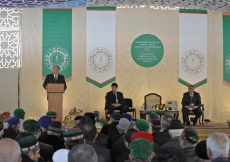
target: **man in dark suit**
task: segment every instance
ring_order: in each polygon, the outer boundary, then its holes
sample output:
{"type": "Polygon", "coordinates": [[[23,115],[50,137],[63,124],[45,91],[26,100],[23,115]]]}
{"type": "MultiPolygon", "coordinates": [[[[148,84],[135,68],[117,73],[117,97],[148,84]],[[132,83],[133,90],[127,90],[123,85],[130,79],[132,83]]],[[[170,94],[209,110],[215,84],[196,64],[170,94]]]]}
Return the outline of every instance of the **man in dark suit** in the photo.
{"type": "Polygon", "coordinates": [[[127,111],[126,107],[124,105],[125,103],[124,98],[122,93],[117,91],[118,87],[117,83],[112,83],[111,87],[112,89],[112,91],[108,92],[106,95],[106,109],[108,109],[110,115],[112,115],[112,113],[113,113],[115,109],[120,111],[121,114],[128,112],[127,111]]]}
{"type": "Polygon", "coordinates": [[[190,122],[188,117],[188,113],[189,111],[193,111],[196,115],[194,121],[193,120],[193,125],[196,125],[198,119],[202,114],[200,106],[201,108],[201,98],[199,94],[200,93],[195,92],[194,90],[194,86],[192,85],[191,84],[188,88],[188,92],[184,93],[182,101],[182,106],[183,118],[186,123],[186,125],[190,125],[190,122]]]}
{"type": "Polygon", "coordinates": [[[53,74],[49,74],[47,75],[45,80],[43,84],[43,87],[46,89],[48,83],[51,83],[64,84],[64,89],[66,90],[67,88],[64,76],[59,74],[58,75],[60,68],[60,67],[56,65],[53,67],[53,74]]]}

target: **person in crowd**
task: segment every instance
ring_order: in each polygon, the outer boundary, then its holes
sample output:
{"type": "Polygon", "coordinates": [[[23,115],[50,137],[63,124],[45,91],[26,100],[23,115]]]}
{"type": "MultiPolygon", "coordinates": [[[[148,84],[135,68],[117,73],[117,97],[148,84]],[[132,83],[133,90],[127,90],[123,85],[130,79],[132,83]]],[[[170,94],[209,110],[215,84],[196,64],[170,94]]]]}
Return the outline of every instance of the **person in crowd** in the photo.
{"type": "Polygon", "coordinates": [[[135,124],[135,128],[140,131],[148,131],[150,126],[148,122],[148,121],[145,120],[141,118],[139,119],[137,119],[135,124]]]}
{"type": "Polygon", "coordinates": [[[97,134],[97,130],[94,124],[92,122],[90,123],[85,123],[82,125],[84,137],[84,143],[87,144],[91,145],[93,147],[97,154],[99,154],[103,156],[105,160],[105,162],[110,162],[111,160],[110,154],[110,150],[95,143],[96,136],[97,134]]]}
{"type": "Polygon", "coordinates": [[[91,119],[92,123],[96,124],[94,123],[96,123],[95,119],[95,115],[91,112],[87,112],[83,115],[89,117],[91,119]]]}
{"type": "Polygon", "coordinates": [[[200,93],[198,93],[194,91],[194,85],[189,85],[188,88],[188,92],[184,93],[182,100],[182,109],[184,122],[186,122],[186,125],[190,125],[190,122],[188,117],[188,113],[189,111],[193,111],[196,115],[194,121],[193,120],[193,125],[196,125],[197,121],[202,114],[201,107],[200,109],[201,105],[201,98],[199,94],[200,93]]]}
{"type": "Polygon", "coordinates": [[[100,133],[107,135],[108,135],[110,128],[113,128],[117,126],[121,117],[120,113],[113,112],[112,116],[111,117],[111,124],[103,125],[103,126],[100,133]]]}
{"type": "Polygon", "coordinates": [[[22,108],[18,108],[14,110],[14,116],[18,117],[20,120],[20,124],[19,131],[22,132],[23,130],[23,125],[22,127],[24,120],[25,116],[25,112],[22,108]]]}
{"type": "Polygon", "coordinates": [[[125,135],[120,139],[115,142],[112,147],[110,151],[111,157],[112,162],[119,162],[124,161],[130,159],[126,157],[129,157],[129,147],[131,143],[131,137],[132,137],[134,133],[139,132],[135,129],[132,128],[125,131],[125,135]]]}
{"type": "Polygon", "coordinates": [[[168,129],[170,130],[168,131],[171,137],[171,140],[162,145],[160,148],[161,149],[168,147],[174,147],[180,149],[181,149],[180,142],[179,144],[179,139],[181,134],[184,129],[183,125],[181,124],[180,120],[172,120],[168,129]]]}
{"type": "Polygon", "coordinates": [[[30,136],[23,137],[19,139],[18,139],[17,143],[18,142],[21,149],[21,152],[22,162],[38,162],[39,157],[40,159],[40,155],[39,151],[40,151],[39,147],[39,143],[36,137],[32,135],[28,135],[30,136]]]}
{"type": "Polygon", "coordinates": [[[1,131],[4,129],[4,125],[1,121],[0,124],[0,139],[1,139],[4,132],[1,131]]]}
{"type": "Polygon", "coordinates": [[[48,135],[47,139],[45,143],[46,143],[54,147],[55,151],[57,151],[57,150],[65,148],[64,144],[64,140],[61,136],[62,130],[61,122],[59,121],[52,121],[48,127],[48,135]]]}
{"type": "Polygon", "coordinates": [[[65,149],[61,149],[57,150],[53,155],[52,160],[54,162],[68,162],[68,156],[69,150],[65,149]]]}
{"type": "Polygon", "coordinates": [[[171,135],[170,137],[169,131],[168,129],[173,118],[171,115],[164,115],[161,120],[161,128],[162,132],[155,134],[154,135],[154,140],[158,145],[160,147],[167,142],[171,140],[171,135]]]}
{"type": "Polygon", "coordinates": [[[147,140],[142,138],[138,138],[131,142],[130,147],[130,151],[129,160],[124,161],[127,162],[151,162],[151,161],[154,156],[153,148],[151,143],[147,140]]]}
{"type": "Polygon", "coordinates": [[[150,126],[148,131],[151,135],[153,133],[152,126],[152,120],[155,119],[159,119],[159,115],[154,112],[151,112],[148,116],[147,122],[148,121],[150,126]]]}
{"type": "Polygon", "coordinates": [[[186,162],[194,162],[198,157],[196,155],[195,151],[195,147],[199,139],[198,133],[192,128],[191,127],[187,127],[187,129],[186,127],[182,133],[181,132],[180,139],[180,145],[183,153],[186,159],[186,162]]]}
{"type": "Polygon", "coordinates": [[[20,119],[18,117],[14,116],[8,119],[8,128],[6,129],[4,129],[3,133],[2,138],[8,138],[15,139],[15,138],[19,132],[20,123],[20,119]]]}
{"type": "Polygon", "coordinates": [[[66,148],[66,149],[71,150],[74,146],[84,143],[84,139],[83,141],[84,138],[83,131],[75,129],[71,129],[69,130],[64,133],[63,134],[64,140],[64,144],[66,148]]]}
{"type": "Polygon", "coordinates": [[[185,158],[181,150],[182,149],[180,149],[173,147],[166,147],[162,149],[161,149],[157,156],[157,161],[160,162],[185,162],[186,159],[185,158]]]}
{"type": "Polygon", "coordinates": [[[57,117],[57,113],[54,111],[49,111],[45,114],[50,117],[52,121],[55,121],[57,117]]]}
{"type": "Polygon", "coordinates": [[[21,150],[19,144],[14,140],[9,138],[5,138],[1,140],[0,141],[0,162],[21,162],[21,150]]]}
{"type": "Polygon", "coordinates": [[[224,133],[217,132],[212,134],[207,138],[206,145],[207,143],[207,154],[209,158],[212,162],[228,162],[228,158],[227,160],[229,149],[229,140],[228,136],[224,133]]]}
{"type": "Polygon", "coordinates": [[[129,120],[131,123],[132,121],[132,116],[131,115],[127,113],[123,113],[121,116],[121,118],[125,118],[129,120]]]}
{"type": "Polygon", "coordinates": [[[76,146],[71,150],[69,151],[68,156],[68,162],[74,162],[78,161],[81,162],[101,162],[99,161],[98,160],[97,155],[93,147],[87,144],[83,145],[80,145],[76,146]]]}
{"type": "Polygon", "coordinates": [[[195,152],[198,158],[196,158],[198,159],[194,161],[199,162],[211,162],[207,155],[207,149],[206,140],[205,140],[198,142],[196,146],[195,147],[195,152]]]}
{"type": "MultiPolygon", "coordinates": [[[[32,119],[29,119],[27,120],[23,123],[23,127],[24,131],[30,133],[30,134],[35,136],[38,140],[41,134],[40,126],[38,122],[32,119]]],[[[48,144],[42,143],[44,142],[39,142],[40,153],[41,157],[45,160],[43,161],[52,161],[52,157],[54,152],[54,147],[48,144]]]]}
{"type": "Polygon", "coordinates": [[[112,90],[106,94],[106,108],[111,116],[115,109],[116,110],[120,110],[121,115],[122,114],[127,112],[127,108],[124,106],[125,102],[123,95],[123,93],[117,91],[118,87],[118,84],[116,83],[112,83],[111,88],[112,90]]]}
{"type": "Polygon", "coordinates": [[[77,126],[78,124],[78,122],[79,124],[82,118],[82,116],[76,116],[74,119],[74,120],[76,124],[77,126]]]}
{"type": "Polygon", "coordinates": [[[40,137],[38,138],[39,142],[41,142],[45,143],[47,140],[48,136],[47,131],[48,133],[48,127],[52,121],[52,119],[48,116],[42,116],[38,121],[38,122],[40,125],[42,131],[40,137]]]}
{"type": "Polygon", "coordinates": [[[108,147],[109,149],[112,148],[113,144],[123,136],[125,131],[130,128],[132,127],[132,123],[127,119],[125,118],[121,118],[119,121],[118,125],[115,127],[110,129],[108,135],[108,147]]]}

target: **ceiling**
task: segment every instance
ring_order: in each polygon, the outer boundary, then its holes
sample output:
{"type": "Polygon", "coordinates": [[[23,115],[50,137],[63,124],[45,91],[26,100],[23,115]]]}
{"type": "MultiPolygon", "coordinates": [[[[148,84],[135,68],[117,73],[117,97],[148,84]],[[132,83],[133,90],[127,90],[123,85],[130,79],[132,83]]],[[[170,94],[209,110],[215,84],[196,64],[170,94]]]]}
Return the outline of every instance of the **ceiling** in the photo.
{"type": "Polygon", "coordinates": [[[144,5],[163,6],[178,7],[189,8],[204,9],[209,10],[230,11],[230,0],[0,0],[0,7],[21,8],[71,8],[76,7],[97,6],[109,6],[140,5],[144,5]]]}

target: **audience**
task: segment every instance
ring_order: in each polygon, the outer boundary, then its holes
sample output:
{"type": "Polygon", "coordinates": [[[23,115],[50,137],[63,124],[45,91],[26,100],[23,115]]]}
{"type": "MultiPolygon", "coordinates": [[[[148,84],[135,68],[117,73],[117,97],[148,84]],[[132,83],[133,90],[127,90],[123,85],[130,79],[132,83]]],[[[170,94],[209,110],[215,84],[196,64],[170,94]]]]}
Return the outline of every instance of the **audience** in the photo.
{"type": "Polygon", "coordinates": [[[2,138],[8,138],[15,139],[15,138],[19,132],[20,123],[20,119],[17,117],[15,116],[8,119],[8,128],[3,131],[4,132],[2,136],[2,138]]]}
{"type": "Polygon", "coordinates": [[[19,131],[22,132],[23,130],[23,125],[22,127],[24,120],[25,116],[25,112],[22,108],[18,108],[14,110],[14,116],[18,117],[20,120],[20,124],[19,131]]]}
{"type": "Polygon", "coordinates": [[[0,162],[21,162],[21,151],[20,147],[18,143],[12,139],[8,138],[6,138],[1,140],[0,141],[0,162]]]}
{"type": "Polygon", "coordinates": [[[39,138],[38,137],[39,142],[46,142],[48,137],[47,131],[48,133],[48,127],[52,121],[52,119],[48,116],[42,116],[38,121],[42,130],[42,132],[39,138]]]}
{"type": "Polygon", "coordinates": [[[105,134],[103,135],[108,135],[110,128],[113,128],[117,126],[121,117],[120,113],[114,112],[113,113],[110,118],[111,120],[111,124],[104,125],[102,128],[100,133],[105,134]]]}
{"type": "Polygon", "coordinates": [[[228,159],[227,159],[229,151],[229,140],[228,136],[224,133],[217,132],[212,134],[207,138],[206,145],[207,143],[207,154],[209,158],[213,162],[228,162],[228,159]]]}
{"type": "Polygon", "coordinates": [[[157,161],[160,162],[185,162],[185,158],[181,150],[177,148],[173,147],[168,147],[161,149],[157,156],[157,161]]]}
{"type": "Polygon", "coordinates": [[[207,149],[206,140],[202,140],[204,141],[200,141],[199,144],[198,142],[195,148],[195,151],[198,158],[197,158],[196,162],[211,162],[207,155],[207,149]]]}
{"type": "Polygon", "coordinates": [[[54,162],[68,162],[68,156],[69,150],[65,149],[61,149],[57,150],[53,155],[52,160],[54,162]]]}
{"type": "Polygon", "coordinates": [[[83,138],[84,140],[83,132],[81,130],[71,129],[67,131],[63,134],[65,144],[64,142],[64,144],[66,148],[66,149],[71,150],[74,146],[84,143],[83,138]]]}
{"type": "Polygon", "coordinates": [[[69,151],[68,156],[68,162],[77,162],[75,161],[84,162],[100,162],[102,161],[97,161],[97,155],[95,151],[92,146],[91,146],[87,144],[83,144],[85,145],[80,145],[76,146],[71,150],[69,151]]]}

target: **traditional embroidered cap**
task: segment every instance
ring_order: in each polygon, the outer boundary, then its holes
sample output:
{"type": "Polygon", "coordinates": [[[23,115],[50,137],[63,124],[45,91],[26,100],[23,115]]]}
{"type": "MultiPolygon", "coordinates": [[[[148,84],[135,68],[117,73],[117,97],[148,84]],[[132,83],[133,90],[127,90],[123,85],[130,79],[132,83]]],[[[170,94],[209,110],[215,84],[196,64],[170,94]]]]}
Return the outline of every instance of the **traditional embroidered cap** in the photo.
{"type": "Polygon", "coordinates": [[[18,117],[14,116],[8,119],[8,124],[9,126],[16,125],[20,124],[20,119],[18,117]]]}
{"type": "Polygon", "coordinates": [[[180,120],[172,120],[168,129],[183,129],[184,128],[181,123],[180,120]]]}
{"type": "Polygon", "coordinates": [[[199,144],[198,142],[195,148],[196,155],[200,158],[204,160],[208,160],[209,159],[207,155],[207,149],[206,140],[202,140],[204,141],[200,141],[199,144]]]}
{"type": "Polygon", "coordinates": [[[82,116],[77,116],[73,119],[76,120],[81,120],[82,118],[82,116]]]}
{"type": "Polygon", "coordinates": [[[188,127],[186,128],[185,128],[184,132],[183,130],[182,138],[186,140],[190,143],[192,144],[196,144],[198,142],[199,138],[198,134],[192,127],[188,127]]]}
{"type": "Polygon", "coordinates": [[[29,136],[23,137],[17,141],[19,144],[22,151],[27,151],[32,149],[38,146],[39,146],[39,144],[38,140],[35,136],[31,135],[29,136]]]}
{"type": "Polygon", "coordinates": [[[158,119],[152,119],[151,122],[153,125],[161,125],[161,121],[158,119]]]}
{"type": "Polygon", "coordinates": [[[57,115],[58,114],[54,111],[49,111],[45,114],[48,116],[52,117],[56,117],[57,115]]]}
{"type": "Polygon", "coordinates": [[[60,121],[52,121],[48,127],[48,131],[49,130],[53,132],[60,133],[62,132],[62,128],[61,123],[60,121]]]}
{"type": "Polygon", "coordinates": [[[27,132],[28,132],[34,135],[34,134],[38,134],[36,133],[40,132],[40,126],[38,122],[32,119],[27,119],[29,120],[24,121],[23,125],[23,129],[27,132]]]}
{"type": "Polygon", "coordinates": [[[121,116],[121,118],[125,118],[129,120],[130,122],[132,120],[132,116],[131,115],[127,113],[123,113],[121,116]]]}
{"type": "Polygon", "coordinates": [[[18,108],[14,110],[14,116],[17,116],[18,118],[23,119],[25,115],[25,111],[21,108],[18,108]]]}
{"type": "Polygon", "coordinates": [[[151,112],[149,116],[153,119],[159,119],[159,115],[154,112],[151,112]]]}
{"type": "Polygon", "coordinates": [[[151,143],[153,142],[153,136],[149,133],[145,131],[140,131],[136,133],[131,137],[131,139],[132,141],[139,138],[143,138],[147,140],[151,143]]]}
{"type": "Polygon", "coordinates": [[[116,128],[121,131],[125,131],[131,127],[131,123],[128,119],[124,118],[121,118],[119,121],[118,126],[117,124],[116,128]]]}
{"type": "Polygon", "coordinates": [[[67,131],[63,134],[63,136],[65,141],[71,141],[81,139],[84,137],[83,132],[83,131],[75,129],[71,129],[67,131]]]}
{"type": "Polygon", "coordinates": [[[150,127],[149,123],[145,120],[141,118],[137,120],[136,121],[136,126],[138,130],[143,131],[148,131],[150,127]]]}
{"type": "Polygon", "coordinates": [[[68,162],[68,156],[69,150],[65,149],[61,149],[57,150],[53,155],[52,160],[54,162],[68,162]]]}
{"type": "Polygon", "coordinates": [[[137,159],[143,160],[144,159],[150,157],[153,151],[153,147],[151,143],[147,140],[142,138],[138,138],[131,142],[130,149],[130,153],[137,159]]]}
{"type": "Polygon", "coordinates": [[[120,113],[113,112],[112,114],[112,118],[116,120],[120,120],[121,116],[120,113]]]}
{"type": "Polygon", "coordinates": [[[48,127],[50,124],[52,120],[50,116],[42,116],[38,121],[38,122],[42,128],[48,129],[48,127]]]}

